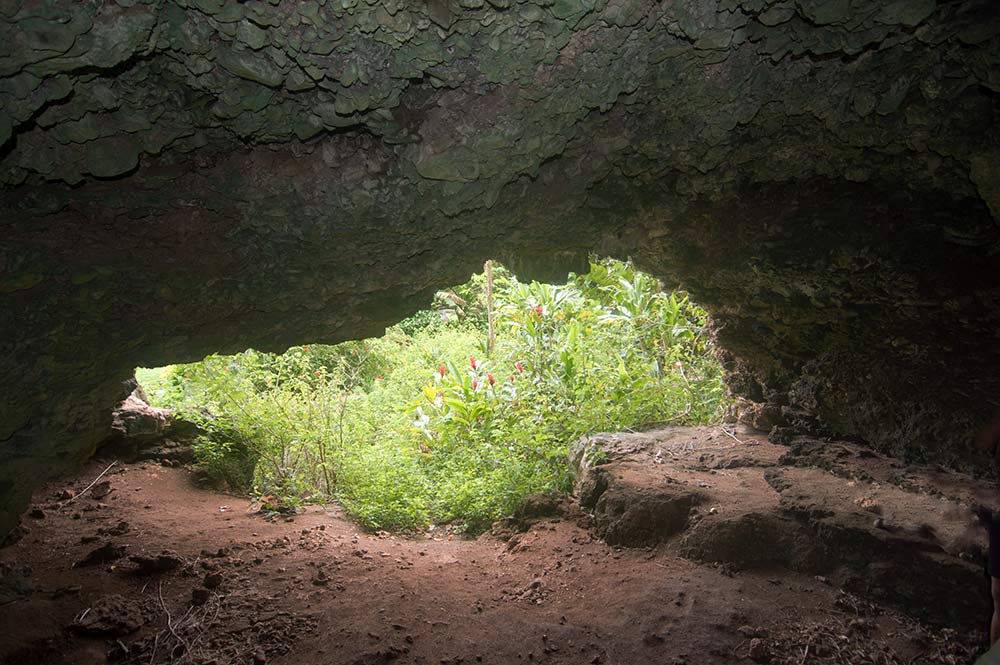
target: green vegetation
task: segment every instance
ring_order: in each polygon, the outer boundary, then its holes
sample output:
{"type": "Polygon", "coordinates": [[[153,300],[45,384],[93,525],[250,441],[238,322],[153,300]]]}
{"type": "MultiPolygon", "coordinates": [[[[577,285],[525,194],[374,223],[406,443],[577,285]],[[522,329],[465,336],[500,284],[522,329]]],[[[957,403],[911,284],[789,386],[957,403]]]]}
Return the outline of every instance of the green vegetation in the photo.
{"type": "Polygon", "coordinates": [[[653,278],[622,262],[602,261],[562,286],[520,282],[500,266],[493,271],[495,346],[489,354],[485,275],[475,275],[468,283],[437,295],[434,310],[423,311],[389,329],[382,338],[328,345],[297,346],[280,355],[249,350],[234,356],[212,356],[199,363],[138,372],[154,404],[176,408],[208,430],[195,447],[200,466],[240,490],[254,492],[268,511],[312,501],[338,500],[353,517],[371,529],[417,529],[437,520],[477,531],[510,512],[527,493],[568,490],[567,448],[581,435],[598,431],[645,428],[661,424],[706,424],[716,419],[724,406],[724,388],[706,327],[706,314],[682,293],[664,292],[653,278]]]}

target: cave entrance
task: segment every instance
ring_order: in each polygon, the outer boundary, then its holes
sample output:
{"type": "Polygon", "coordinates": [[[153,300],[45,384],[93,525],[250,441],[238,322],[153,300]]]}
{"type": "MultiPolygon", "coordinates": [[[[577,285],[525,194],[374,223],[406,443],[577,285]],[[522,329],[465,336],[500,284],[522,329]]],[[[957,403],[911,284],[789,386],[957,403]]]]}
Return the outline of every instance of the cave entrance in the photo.
{"type": "Polygon", "coordinates": [[[135,372],[144,388],[116,412],[117,444],[136,456],[107,448],[78,473],[38,490],[16,543],[0,551],[0,606],[0,663],[79,663],[363,665],[381,663],[726,663],[748,657],[754,662],[970,662],[985,639],[978,629],[990,606],[975,558],[979,544],[963,517],[984,486],[968,476],[932,468],[908,468],[855,442],[800,437],[788,447],[762,432],[719,421],[727,403],[704,310],[626,263],[599,260],[563,284],[522,283],[500,264],[436,295],[429,307],[392,326],[380,338],[293,347],[280,354],[255,351],[135,372]],[[190,452],[198,470],[175,468],[190,452]]]}
{"type": "Polygon", "coordinates": [[[561,285],[521,281],[505,267],[492,261],[463,284],[438,292],[429,307],[390,327],[383,337],[331,345],[307,344],[276,354],[251,350],[232,356],[211,356],[198,363],[137,371],[137,377],[153,407],[168,407],[202,431],[193,446],[195,461],[205,480],[217,486],[253,495],[260,510],[273,515],[292,513],[304,504],[336,501],[365,528],[414,531],[442,524],[459,532],[479,532],[513,511],[530,494],[568,492],[573,482],[568,448],[583,435],[603,431],[637,431],[665,425],[700,425],[718,422],[726,406],[722,375],[707,328],[707,315],[682,292],[671,290],[625,261],[595,260],[586,274],[573,274],[561,285]]]}

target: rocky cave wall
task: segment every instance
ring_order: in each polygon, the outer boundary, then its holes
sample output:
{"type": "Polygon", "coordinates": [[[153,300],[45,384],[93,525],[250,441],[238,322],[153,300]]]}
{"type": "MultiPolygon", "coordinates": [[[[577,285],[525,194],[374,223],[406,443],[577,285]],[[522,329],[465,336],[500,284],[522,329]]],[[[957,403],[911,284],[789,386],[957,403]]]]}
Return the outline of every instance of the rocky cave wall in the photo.
{"type": "Polygon", "coordinates": [[[33,486],[93,453],[134,366],[194,360],[205,354],[370,336],[426,304],[433,289],[462,280],[487,257],[497,257],[527,276],[556,277],[582,265],[590,252],[632,257],[643,267],[687,289],[712,312],[734,392],[746,398],[756,421],[854,436],[886,449],[955,463],[970,462],[969,435],[1000,394],[1000,140],[1000,20],[993,0],[487,0],[178,0],[0,1],[0,440],[0,530],[12,524],[33,486]]]}

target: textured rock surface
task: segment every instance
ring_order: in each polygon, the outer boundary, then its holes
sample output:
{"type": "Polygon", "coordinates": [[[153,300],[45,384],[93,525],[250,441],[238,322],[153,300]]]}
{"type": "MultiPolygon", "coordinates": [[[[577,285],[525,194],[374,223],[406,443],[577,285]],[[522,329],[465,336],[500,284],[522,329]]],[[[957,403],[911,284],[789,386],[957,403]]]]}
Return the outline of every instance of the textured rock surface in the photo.
{"type": "Polygon", "coordinates": [[[173,410],[153,407],[147,403],[145,394],[140,387],[134,391],[113,411],[109,438],[100,444],[99,454],[127,462],[143,460],[153,460],[171,464],[185,464],[194,462],[193,441],[205,431],[194,423],[174,418],[173,410]]]}
{"type": "Polygon", "coordinates": [[[126,441],[131,444],[138,445],[162,438],[172,421],[172,412],[168,409],[152,407],[135,390],[126,400],[116,408],[112,414],[111,432],[113,440],[126,441]]]}
{"type": "Polygon", "coordinates": [[[738,393],[800,426],[855,435],[894,450],[928,451],[945,462],[966,456],[968,434],[999,391],[1000,272],[997,267],[1000,166],[996,121],[1000,88],[1000,21],[990,0],[951,2],[712,0],[653,2],[649,0],[345,0],[11,1],[0,3],[0,368],[0,494],[6,527],[40,478],[85,458],[105,433],[131,367],[197,359],[205,353],[370,335],[425,304],[434,288],[459,281],[491,255],[541,277],[579,267],[589,252],[631,255],[645,268],[686,287],[713,312],[738,393]]]}
{"type": "Polygon", "coordinates": [[[128,598],[121,595],[114,594],[98,598],[87,613],[70,627],[75,631],[90,635],[100,635],[115,637],[125,636],[134,632],[150,621],[154,614],[144,599],[128,598]]]}
{"type": "Polygon", "coordinates": [[[676,428],[637,434],[596,435],[577,445],[577,494],[582,507],[592,511],[594,531],[610,544],[653,546],[663,543],[667,549],[694,560],[720,564],[724,571],[788,569],[823,577],[826,583],[856,592],[940,625],[975,627],[989,610],[987,594],[957,593],[956,589],[981,589],[986,531],[974,523],[970,507],[990,500],[995,492],[990,484],[960,473],[907,464],[857,444],[800,437],[788,448],[767,442],[763,435],[746,430],[726,433],[720,428],[676,428]]]}
{"type": "MultiPolygon", "coordinates": [[[[596,533],[609,544],[633,547],[644,546],[654,546],[683,531],[688,525],[692,509],[706,499],[701,493],[675,483],[656,484],[644,482],[646,475],[641,468],[631,468],[620,463],[609,476],[596,484],[606,487],[596,499],[593,506],[582,504],[586,508],[592,509],[596,533]]],[[[603,470],[594,470],[590,475],[602,475],[603,470]]]]}

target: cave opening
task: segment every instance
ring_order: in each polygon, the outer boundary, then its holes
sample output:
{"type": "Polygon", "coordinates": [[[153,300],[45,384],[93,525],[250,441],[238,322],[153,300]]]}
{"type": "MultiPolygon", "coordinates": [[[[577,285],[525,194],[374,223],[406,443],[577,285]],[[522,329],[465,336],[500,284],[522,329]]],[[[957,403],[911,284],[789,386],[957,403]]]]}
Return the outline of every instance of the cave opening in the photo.
{"type": "Polygon", "coordinates": [[[571,275],[564,284],[524,281],[494,260],[464,283],[436,292],[430,306],[393,325],[379,337],[336,344],[301,344],[279,354],[250,350],[234,355],[213,355],[197,363],[136,370],[137,389],[115,414],[115,435],[97,454],[194,464],[203,483],[254,497],[254,506],[272,518],[294,513],[305,504],[335,501],[365,529],[419,532],[431,526],[474,535],[515,512],[530,494],[564,495],[574,484],[570,451],[582,438],[602,431],[642,431],[667,426],[719,425],[728,412],[728,401],[707,314],[682,291],[673,291],[626,261],[592,259],[587,272],[571,275]]]}
{"type": "MultiPolygon", "coordinates": [[[[988,450],[1000,437],[1000,324],[1000,13],[992,0],[689,0],[429,0],[425,2],[247,0],[0,2],[0,536],[0,661],[204,665],[525,662],[655,663],[970,662],[988,646],[987,536],[975,519],[997,503],[988,450]],[[470,350],[443,364],[431,353],[378,427],[398,423],[416,453],[309,466],[339,472],[355,492],[338,497],[356,521],[460,524],[475,536],[362,530],[330,503],[250,514],[220,487],[194,487],[165,442],[158,455],[171,463],[127,462],[101,443],[127,432],[158,438],[157,412],[131,416],[117,406],[132,393],[135,366],[199,362],[208,355],[295,349],[286,363],[315,362],[302,342],[374,339],[447,284],[460,284],[491,255],[525,279],[582,273],[594,253],[620,257],[684,290],[707,312],[735,422],[607,433],[572,427],[582,412],[603,423],[655,423],[654,389],[635,391],[633,421],[599,391],[542,393],[508,358],[470,350]],[[461,420],[440,413],[467,382],[473,406],[493,405],[487,386],[528,386],[574,437],[572,495],[561,500],[521,490],[570,486],[542,453],[502,467],[465,454],[495,440],[480,426],[452,462],[461,481],[405,473],[414,460],[432,458],[461,420]],[[483,484],[504,485],[507,504],[483,500],[483,484]]],[[[349,362],[330,350],[330,366],[312,367],[338,406],[349,362]]],[[[648,382],[689,370],[654,358],[635,373],[626,354],[624,375],[648,382]]],[[[350,393],[344,423],[377,393],[378,370],[365,370],[365,395],[350,393]]],[[[499,420],[530,449],[530,416],[499,420]]],[[[202,459],[233,465],[221,435],[202,459]]],[[[211,423],[178,424],[170,436],[196,436],[211,423]]],[[[257,461],[236,471],[263,483],[257,461]]],[[[314,488],[283,488],[287,496],[312,497],[314,488]]],[[[289,426],[278,434],[296,442],[304,433],[289,426]]]]}
{"type": "Polygon", "coordinates": [[[630,262],[591,259],[588,269],[559,285],[521,280],[495,260],[462,284],[433,293],[432,306],[390,326],[382,336],[331,344],[299,344],[281,353],[250,350],[180,365],[135,370],[139,386],[115,412],[111,437],[82,469],[42,487],[1,555],[4,593],[17,613],[0,610],[0,623],[13,629],[0,649],[9,662],[300,663],[464,662],[604,662],[621,653],[641,663],[694,654],[779,663],[811,652],[816,662],[836,662],[842,652],[896,662],[971,658],[981,648],[989,598],[978,578],[983,536],[969,518],[969,506],[988,504],[989,489],[973,476],[884,454],[862,442],[773,425],[776,416],[752,401],[724,399],[727,352],[718,350],[708,313],[630,262]]]}

